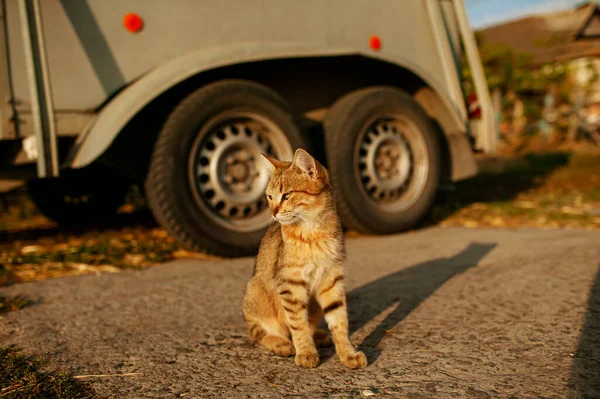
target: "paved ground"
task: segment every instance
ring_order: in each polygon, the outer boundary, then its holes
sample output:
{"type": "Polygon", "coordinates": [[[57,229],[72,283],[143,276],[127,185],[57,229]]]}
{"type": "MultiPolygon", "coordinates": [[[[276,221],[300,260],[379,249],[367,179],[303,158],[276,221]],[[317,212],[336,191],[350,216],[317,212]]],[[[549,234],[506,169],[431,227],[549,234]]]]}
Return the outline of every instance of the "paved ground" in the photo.
{"type": "Polygon", "coordinates": [[[478,398],[499,397],[530,398],[600,397],[600,232],[577,230],[480,230],[437,228],[404,235],[350,239],[347,281],[354,343],[366,351],[370,364],[365,370],[348,370],[341,365],[331,349],[322,352],[322,365],[309,371],[295,366],[292,359],[277,358],[248,342],[241,314],[243,288],[252,271],[253,259],[230,261],[181,261],[141,271],[129,271],[112,275],[90,275],[17,285],[0,290],[3,295],[24,293],[41,300],[41,304],[7,315],[0,323],[0,343],[16,343],[30,353],[48,354],[55,364],[74,367],[77,374],[143,373],[132,377],[114,377],[93,380],[98,393],[123,398],[176,397],[263,398],[333,398],[364,397],[363,391],[370,390],[376,398],[478,398]]]}

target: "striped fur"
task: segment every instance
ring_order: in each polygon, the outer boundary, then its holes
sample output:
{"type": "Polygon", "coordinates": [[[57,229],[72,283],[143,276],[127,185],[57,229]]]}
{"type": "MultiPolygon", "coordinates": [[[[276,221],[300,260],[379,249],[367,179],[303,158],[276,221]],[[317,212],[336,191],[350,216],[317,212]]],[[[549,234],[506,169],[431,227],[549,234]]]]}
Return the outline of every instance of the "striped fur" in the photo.
{"type": "Polygon", "coordinates": [[[342,364],[352,368],[364,368],[368,364],[364,354],[355,350],[348,337],[348,320],[343,280],[344,276],[343,262],[345,258],[344,239],[329,180],[327,170],[303,150],[297,150],[293,162],[284,162],[267,158],[271,167],[271,178],[265,191],[275,221],[262,240],[253,275],[247,285],[243,303],[244,316],[252,339],[280,356],[290,356],[295,353],[295,364],[304,367],[315,367],[320,363],[317,347],[330,345],[332,339],[342,364]],[[316,328],[324,317],[332,336],[325,331],[316,328]]]}

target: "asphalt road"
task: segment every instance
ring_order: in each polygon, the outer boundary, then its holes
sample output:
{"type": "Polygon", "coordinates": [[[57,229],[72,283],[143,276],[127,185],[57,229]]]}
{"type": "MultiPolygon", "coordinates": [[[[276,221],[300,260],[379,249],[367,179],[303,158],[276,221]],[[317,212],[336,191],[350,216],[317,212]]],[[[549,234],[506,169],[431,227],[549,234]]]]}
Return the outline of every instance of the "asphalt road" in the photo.
{"type": "Polygon", "coordinates": [[[256,398],[332,398],[365,397],[365,389],[374,393],[373,398],[542,398],[600,397],[600,232],[577,230],[475,230],[456,228],[436,228],[395,236],[348,239],[347,285],[353,342],[367,353],[370,365],[362,371],[343,368],[331,349],[321,351],[322,364],[315,369],[301,369],[290,359],[278,358],[249,343],[241,313],[243,289],[252,272],[253,260],[215,261],[180,261],[140,271],[73,277],[17,285],[0,289],[1,296],[23,293],[40,300],[39,304],[8,314],[0,322],[0,343],[18,345],[29,353],[46,354],[54,365],[73,367],[76,374],[142,373],[134,376],[89,379],[99,394],[124,398],[177,397],[256,398]]]}

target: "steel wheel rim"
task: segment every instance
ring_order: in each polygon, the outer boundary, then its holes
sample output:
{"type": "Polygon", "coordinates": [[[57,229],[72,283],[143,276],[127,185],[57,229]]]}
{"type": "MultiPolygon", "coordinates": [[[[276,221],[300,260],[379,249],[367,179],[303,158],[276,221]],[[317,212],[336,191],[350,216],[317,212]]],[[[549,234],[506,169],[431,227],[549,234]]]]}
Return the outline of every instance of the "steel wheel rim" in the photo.
{"type": "Polygon", "coordinates": [[[425,140],[418,127],[408,118],[402,115],[394,114],[386,114],[372,119],[365,124],[356,141],[354,159],[354,171],[361,191],[371,202],[381,209],[391,213],[404,211],[414,205],[420,198],[425,188],[429,172],[429,156],[425,140]]]}
{"type": "Polygon", "coordinates": [[[227,110],[215,116],[202,126],[193,144],[190,154],[188,174],[192,193],[197,204],[212,221],[228,229],[238,232],[249,232],[259,230],[269,225],[271,219],[264,193],[269,176],[261,158],[261,153],[283,160],[293,158],[293,149],[281,128],[268,118],[253,111],[241,110],[227,110]]]}

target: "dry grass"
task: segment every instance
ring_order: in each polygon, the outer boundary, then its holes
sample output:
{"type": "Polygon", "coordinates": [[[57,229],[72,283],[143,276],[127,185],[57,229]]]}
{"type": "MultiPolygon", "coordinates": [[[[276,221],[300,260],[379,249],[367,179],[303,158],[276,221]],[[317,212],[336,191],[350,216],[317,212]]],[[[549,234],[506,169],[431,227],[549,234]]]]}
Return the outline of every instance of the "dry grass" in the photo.
{"type": "Polygon", "coordinates": [[[15,346],[0,349],[0,398],[11,399],[85,399],[97,398],[94,392],[86,383],[76,380],[68,371],[44,371],[44,362],[38,358],[23,355],[15,346]]]}
{"type": "Polygon", "coordinates": [[[503,158],[482,162],[482,171],[478,176],[458,184],[456,191],[447,195],[444,202],[436,207],[432,213],[431,222],[442,226],[497,227],[578,228],[600,229],[600,150],[595,149],[579,152],[560,152],[531,153],[524,156],[503,158]]]}
{"type": "MultiPolygon", "coordinates": [[[[97,398],[92,389],[86,384],[77,380],[70,372],[61,370],[50,371],[45,369],[45,362],[38,357],[24,356],[17,347],[12,346],[7,347],[0,347],[0,398],[7,399],[89,399],[97,398]]],[[[7,297],[0,296],[0,314],[21,309],[32,304],[30,300],[23,296],[7,297]]]]}
{"type": "Polygon", "coordinates": [[[0,296],[0,314],[18,310],[23,308],[32,304],[33,302],[26,297],[21,295],[16,295],[18,296],[10,297],[0,296]]]}
{"type": "Polygon", "coordinates": [[[181,248],[179,244],[162,229],[157,227],[147,210],[139,207],[133,208],[128,204],[124,206],[119,216],[103,225],[93,225],[86,228],[67,229],[61,228],[39,214],[25,192],[20,191],[5,198],[4,212],[0,214],[0,280],[0,286],[19,282],[66,276],[94,273],[115,273],[127,268],[142,268],[180,258],[213,258],[207,255],[188,252],[181,248]]]}

